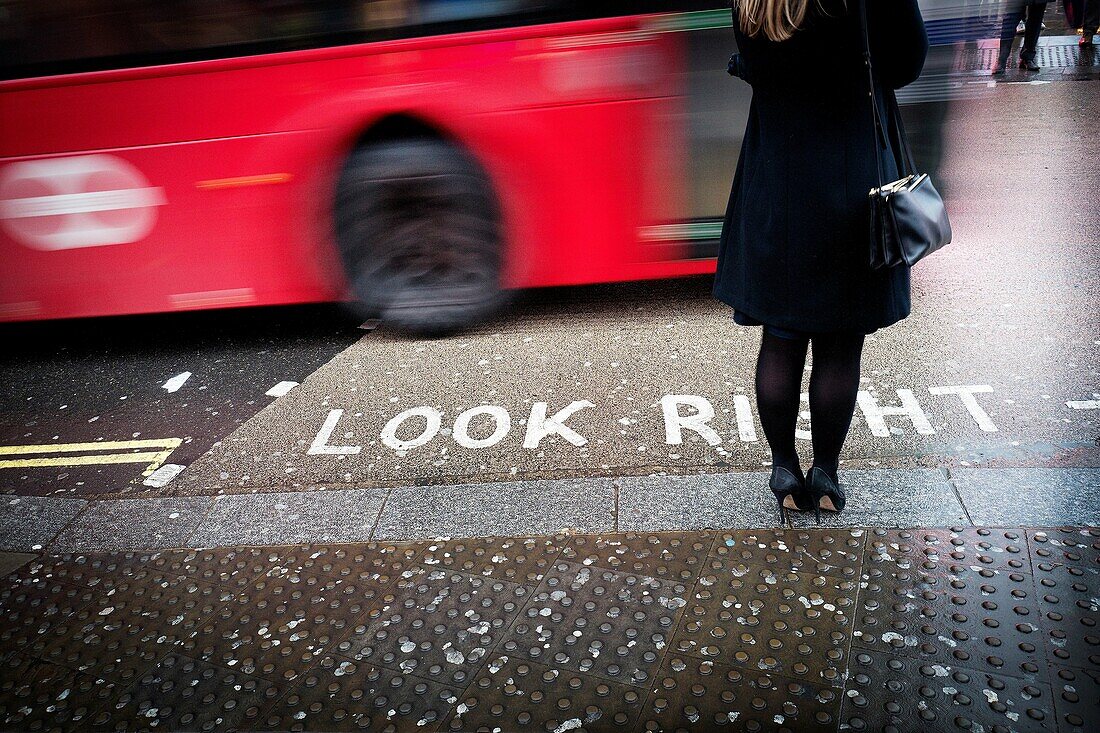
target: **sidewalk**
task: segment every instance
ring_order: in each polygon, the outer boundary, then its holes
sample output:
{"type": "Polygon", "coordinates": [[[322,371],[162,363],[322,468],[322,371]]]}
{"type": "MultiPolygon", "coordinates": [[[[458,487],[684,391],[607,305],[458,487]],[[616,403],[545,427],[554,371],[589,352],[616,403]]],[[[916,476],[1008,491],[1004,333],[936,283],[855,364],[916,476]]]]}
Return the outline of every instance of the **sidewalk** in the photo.
{"type": "Polygon", "coordinates": [[[170,730],[447,731],[870,730],[1094,731],[1100,729],[1100,529],[966,529],[886,530],[819,528],[607,534],[337,545],[254,547],[65,555],[0,553],[0,660],[0,726],[5,730],[170,730]]]}
{"type": "MultiPolygon", "coordinates": [[[[396,542],[452,537],[549,535],[562,531],[582,533],[682,531],[776,526],[779,517],[763,471],[701,472],[594,477],[390,487],[324,484],[289,492],[284,486],[205,495],[177,495],[89,500],[68,496],[11,496],[0,504],[0,552],[79,552],[327,543],[396,542]]],[[[851,500],[843,513],[822,518],[828,527],[1062,526],[1067,525],[1100,526],[1100,467],[913,468],[843,468],[840,477],[851,500]]],[[[814,527],[812,515],[795,517],[796,527],[814,527]]]]}

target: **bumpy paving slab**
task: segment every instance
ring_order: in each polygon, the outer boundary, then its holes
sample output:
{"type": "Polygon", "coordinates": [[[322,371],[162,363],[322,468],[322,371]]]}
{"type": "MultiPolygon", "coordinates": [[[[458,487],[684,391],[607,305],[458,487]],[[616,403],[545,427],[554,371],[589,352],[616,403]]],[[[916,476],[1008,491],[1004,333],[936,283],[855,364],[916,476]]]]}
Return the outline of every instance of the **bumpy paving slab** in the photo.
{"type": "Polygon", "coordinates": [[[406,543],[314,544],[159,551],[5,556],[0,583],[0,730],[11,731],[689,731],[1096,731],[1100,722],[1100,565],[1100,530],[1093,528],[960,527],[937,529],[821,528],[647,532],[456,539],[406,543]]]}

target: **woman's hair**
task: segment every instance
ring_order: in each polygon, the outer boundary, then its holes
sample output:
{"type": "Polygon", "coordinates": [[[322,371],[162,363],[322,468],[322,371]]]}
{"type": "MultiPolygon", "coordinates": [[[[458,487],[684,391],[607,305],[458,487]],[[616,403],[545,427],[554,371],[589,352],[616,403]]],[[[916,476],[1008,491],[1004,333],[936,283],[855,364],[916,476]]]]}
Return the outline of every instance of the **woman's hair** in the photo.
{"type": "MultiPolygon", "coordinates": [[[[811,0],[737,0],[738,22],[742,31],[749,37],[763,36],[772,41],[783,41],[789,39],[801,26],[808,11],[811,0]]],[[[820,6],[821,0],[816,0],[820,6]]]]}

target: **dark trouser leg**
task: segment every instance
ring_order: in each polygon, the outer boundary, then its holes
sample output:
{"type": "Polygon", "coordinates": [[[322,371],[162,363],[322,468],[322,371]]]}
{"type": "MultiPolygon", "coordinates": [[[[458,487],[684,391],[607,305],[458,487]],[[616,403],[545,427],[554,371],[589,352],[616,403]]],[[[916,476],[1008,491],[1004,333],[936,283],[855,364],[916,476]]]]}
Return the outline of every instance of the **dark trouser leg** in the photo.
{"type": "Polygon", "coordinates": [[[1009,58],[1018,23],[1023,17],[1026,8],[1021,0],[1013,0],[1007,3],[1001,21],[998,61],[998,66],[1004,69],[1009,58]]]}
{"type": "Polygon", "coordinates": [[[801,404],[801,386],[808,343],[807,339],[786,339],[771,334],[764,330],[757,362],[755,382],[757,405],[761,423],[772,453],[773,464],[788,469],[799,478],[803,476],[795,446],[795,432],[797,419],[801,404]]]}
{"type": "Polygon", "coordinates": [[[1100,0],[1084,0],[1082,24],[1083,32],[1082,36],[1089,37],[1095,34],[1100,26],[1100,0]]]}
{"type": "Polygon", "coordinates": [[[1041,33],[1043,19],[1047,3],[1030,4],[1026,6],[1026,15],[1024,39],[1021,48],[1021,57],[1031,59],[1035,57],[1038,39],[1041,33]]]}
{"type": "Polygon", "coordinates": [[[840,453],[851,423],[859,385],[860,365],[864,335],[839,335],[812,338],[813,362],[809,390],[812,441],[814,452],[813,465],[822,469],[836,481],[840,453]]]}

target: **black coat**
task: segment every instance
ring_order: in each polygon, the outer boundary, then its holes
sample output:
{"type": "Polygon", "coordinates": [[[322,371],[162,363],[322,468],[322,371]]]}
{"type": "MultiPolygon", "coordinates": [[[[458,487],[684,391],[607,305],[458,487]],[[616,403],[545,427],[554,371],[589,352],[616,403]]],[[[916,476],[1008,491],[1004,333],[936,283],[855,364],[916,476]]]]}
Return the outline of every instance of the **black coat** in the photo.
{"type": "MultiPolygon", "coordinates": [[[[909,271],[905,266],[874,272],[869,267],[869,191],[877,182],[869,86],[863,55],[858,0],[825,0],[826,16],[810,1],[811,14],[792,38],[782,42],[746,37],[739,28],[734,4],[734,30],[741,61],[739,75],[751,84],[753,93],[747,124],[722,231],[713,295],[749,319],[788,329],[813,332],[844,331],[872,332],[906,317],[910,312],[909,271]]],[[[898,110],[894,91],[918,78],[929,46],[917,0],[868,0],[868,24],[881,113],[888,122],[898,110]]],[[[897,140],[881,146],[885,181],[898,179],[897,140]]]]}

